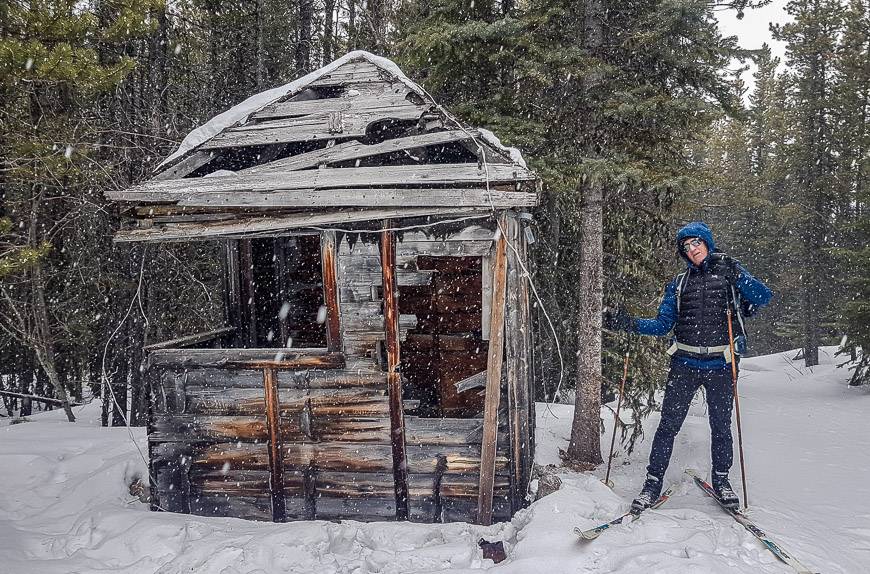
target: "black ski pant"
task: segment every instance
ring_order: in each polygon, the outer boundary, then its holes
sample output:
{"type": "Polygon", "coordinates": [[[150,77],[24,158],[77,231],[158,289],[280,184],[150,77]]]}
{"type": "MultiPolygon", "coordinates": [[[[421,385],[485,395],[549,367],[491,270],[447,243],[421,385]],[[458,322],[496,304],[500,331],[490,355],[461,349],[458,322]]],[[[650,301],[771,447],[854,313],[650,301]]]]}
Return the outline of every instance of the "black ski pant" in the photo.
{"type": "Polygon", "coordinates": [[[696,368],[685,364],[673,358],[667,382],[662,409],[660,422],[655,434],[647,470],[649,474],[663,479],[672,454],[674,440],[686,417],[692,398],[699,387],[703,386],[706,392],[709,422],[711,430],[711,445],[712,467],[714,472],[728,472],[733,462],[733,446],[731,430],[731,417],[733,398],[733,386],[730,364],[724,369],[708,370],[696,368]]]}

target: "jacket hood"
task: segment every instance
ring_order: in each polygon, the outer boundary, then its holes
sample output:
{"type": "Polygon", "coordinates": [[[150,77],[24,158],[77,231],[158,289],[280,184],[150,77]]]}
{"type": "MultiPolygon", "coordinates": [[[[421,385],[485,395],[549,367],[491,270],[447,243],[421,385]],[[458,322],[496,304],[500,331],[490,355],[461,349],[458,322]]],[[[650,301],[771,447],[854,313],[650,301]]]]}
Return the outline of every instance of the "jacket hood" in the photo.
{"type": "Polygon", "coordinates": [[[675,242],[677,251],[684,260],[691,265],[693,265],[681,248],[681,244],[686,238],[699,237],[706,243],[709,253],[716,252],[716,248],[712,233],[708,225],[701,221],[693,221],[682,227],[677,233],[675,242]]]}

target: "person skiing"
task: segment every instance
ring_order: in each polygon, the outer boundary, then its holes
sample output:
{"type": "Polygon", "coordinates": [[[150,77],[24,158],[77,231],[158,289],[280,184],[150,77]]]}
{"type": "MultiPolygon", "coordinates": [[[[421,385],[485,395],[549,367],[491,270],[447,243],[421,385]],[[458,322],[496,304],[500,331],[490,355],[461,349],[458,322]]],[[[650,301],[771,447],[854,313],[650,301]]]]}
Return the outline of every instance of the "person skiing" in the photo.
{"type": "Polygon", "coordinates": [[[739,328],[734,351],[738,356],[746,344],[742,318],[770,301],[772,292],[764,283],[754,277],[735,259],[717,250],[710,228],[704,222],[696,221],[683,226],[676,235],[676,248],[688,267],[667,285],[656,318],[634,318],[623,310],[605,308],[603,320],[605,328],[663,337],[673,330],[672,346],[667,351],[672,356],[661,412],[661,419],[653,440],[645,482],[641,491],[632,503],[632,509],[638,513],[653,504],[661,494],[663,479],[671,457],[674,440],[686,417],[692,398],[699,387],[705,387],[711,432],[712,486],[725,505],[734,508],[739,507],[739,499],[727,479],[733,460],[731,417],[733,398],[733,385],[730,361],[738,359],[730,354],[727,311],[730,307],[738,319],[739,328]]]}

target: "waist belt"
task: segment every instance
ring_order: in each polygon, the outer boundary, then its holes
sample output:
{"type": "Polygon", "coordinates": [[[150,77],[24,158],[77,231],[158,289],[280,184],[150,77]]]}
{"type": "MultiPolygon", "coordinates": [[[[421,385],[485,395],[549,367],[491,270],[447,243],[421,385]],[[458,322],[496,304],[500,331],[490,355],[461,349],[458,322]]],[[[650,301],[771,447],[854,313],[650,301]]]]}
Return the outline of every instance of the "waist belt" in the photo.
{"type": "Polygon", "coordinates": [[[682,351],[701,356],[720,355],[724,357],[726,363],[730,363],[732,359],[730,345],[706,346],[693,346],[674,341],[667,351],[667,355],[673,355],[678,351],[682,351]]]}

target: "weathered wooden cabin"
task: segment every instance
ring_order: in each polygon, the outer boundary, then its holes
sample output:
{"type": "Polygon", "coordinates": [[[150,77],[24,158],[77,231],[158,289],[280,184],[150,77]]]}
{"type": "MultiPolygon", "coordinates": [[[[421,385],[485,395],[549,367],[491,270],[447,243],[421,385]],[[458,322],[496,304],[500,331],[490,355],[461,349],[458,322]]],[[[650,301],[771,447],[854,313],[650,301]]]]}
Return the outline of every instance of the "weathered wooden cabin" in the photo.
{"type": "Polygon", "coordinates": [[[144,368],[153,392],[148,432],[153,510],[266,520],[334,519],[492,522],[508,519],[525,504],[534,450],[531,350],[523,211],[537,204],[537,182],[516,151],[502,147],[491,133],[461,125],[387,59],[355,51],[300,80],[249,99],[193,132],[148,181],[127,190],[107,193],[128,215],[116,241],[219,241],[225,248],[225,328],[148,346],[144,368]]]}

